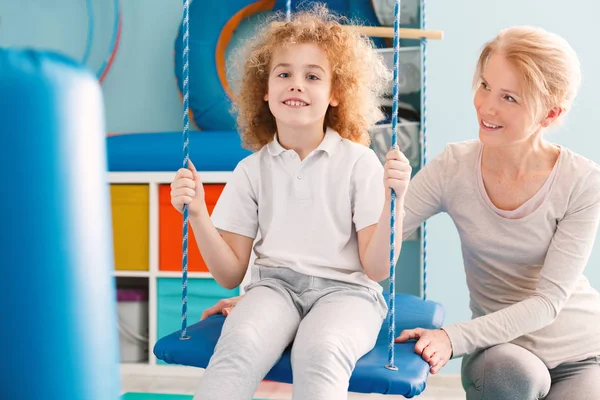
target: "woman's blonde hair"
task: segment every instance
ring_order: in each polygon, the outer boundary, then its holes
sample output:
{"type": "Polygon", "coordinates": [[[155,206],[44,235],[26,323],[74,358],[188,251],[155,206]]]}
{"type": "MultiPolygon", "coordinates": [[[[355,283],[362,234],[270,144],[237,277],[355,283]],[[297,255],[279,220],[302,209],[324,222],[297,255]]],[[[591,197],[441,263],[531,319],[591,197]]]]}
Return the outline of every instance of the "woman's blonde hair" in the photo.
{"type": "Polygon", "coordinates": [[[477,65],[473,83],[474,89],[478,87],[482,80],[481,76],[491,55],[495,53],[502,54],[516,69],[521,80],[524,100],[534,121],[538,121],[544,118],[553,107],[559,107],[566,111],[570,109],[579,89],[581,82],[581,71],[578,56],[565,39],[555,34],[540,28],[525,26],[516,26],[501,31],[494,39],[486,44],[481,53],[477,65]]]}
{"type": "MultiPolygon", "coordinates": [[[[364,37],[352,30],[343,28],[341,18],[334,15],[323,4],[316,4],[309,10],[292,14],[292,21],[277,25],[268,21],[256,37],[245,46],[247,53],[241,73],[241,80],[234,95],[234,110],[237,114],[238,127],[244,147],[254,150],[258,150],[271,141],[276,131],[275,119],[263,97],[268,91],[268,81],[273,54],[278,47],[292,44],[315,43],[325,51],[331,66],[332,78],[332,92],[339,105],[327,109],[323,127],[330,127],[337,131],[342,137],[366,145],[370,144],[369,128],[384,117],[377,99],[390,80],[390,72],[368,38],[364,37]]],[[[277,14],[272,20],[280,20],[283,15],[277,14]]]]}

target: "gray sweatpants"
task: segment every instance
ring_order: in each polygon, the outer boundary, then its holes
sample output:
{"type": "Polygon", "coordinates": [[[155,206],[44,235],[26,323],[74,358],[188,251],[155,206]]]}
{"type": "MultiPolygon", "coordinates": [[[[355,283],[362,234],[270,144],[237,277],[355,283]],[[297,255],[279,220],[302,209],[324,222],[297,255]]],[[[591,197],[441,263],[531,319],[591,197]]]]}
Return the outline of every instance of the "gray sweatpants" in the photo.
{"type": "Polygon", "coordinates": [[[593,357],[577,362],[562,364],[555,368],[549,370],[539,358],[529,351],[519,346],[508,343],[491,347],[463,358],[462,367],[462,383],[467,395],[467,400],[535,400],[539,399],[552,400],[600,400],[600,356],[593,357]]]}
{"type": "Polygon", "coordinates": [[[373,348],[387,311],[387,307],[383,296],[375,290],[363,286],[304,275],[284,267],[274,268],[260,266],[258,270],[261,279],[246,288],[247,292],[226,319],[215,351],[204,374],[194,400],[246,400],[251,399],[260,382],[292,341],[293,400],[331,400],[346,399],[349,379],[357,360],[373,348]]]}

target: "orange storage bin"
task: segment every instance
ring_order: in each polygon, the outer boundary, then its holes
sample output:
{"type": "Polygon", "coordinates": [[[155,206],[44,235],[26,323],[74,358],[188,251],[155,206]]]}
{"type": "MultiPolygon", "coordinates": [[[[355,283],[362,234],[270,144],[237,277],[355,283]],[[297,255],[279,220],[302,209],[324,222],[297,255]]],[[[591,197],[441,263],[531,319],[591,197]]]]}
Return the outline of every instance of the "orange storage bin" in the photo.
{"type": "Polygon", "coordinates": [[[111,184],[110,186],[115,268],[117,270],[149,271],[149,186],[144,184],[111,184]]]}
{"type": "MultiPolygon", "coordinates": [[[[182,257],[182,243],[183,219],[182,214],[175,210],[170,201],[170,189],[169,185],[161,185],[159,188],[159,269],[163,271],[181,271],[182,257]]],[[[208,272],[208,269],[199,252],[193,232],[190,225],[188,232],[189,232],[188,246],[188,271],[199,272],[208,272]]],[[[206,202],[209,213],[211,213],[224,187],[224,184],[204,184],[206,202]]]]}

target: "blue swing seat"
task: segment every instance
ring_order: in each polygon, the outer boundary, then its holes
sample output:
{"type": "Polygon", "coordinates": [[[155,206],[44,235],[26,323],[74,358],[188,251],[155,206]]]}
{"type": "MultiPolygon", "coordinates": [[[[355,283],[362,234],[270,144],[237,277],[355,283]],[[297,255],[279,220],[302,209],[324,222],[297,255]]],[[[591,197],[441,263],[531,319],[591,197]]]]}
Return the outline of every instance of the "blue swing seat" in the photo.
{"type": "MultiPolygon", "coordinates": [[[[393,371],[384,368],[388,361],[388,324],[386,319],[382,327],[375,347],[358,361],[349,383],[349,392],[368,393],[395,394],[410,398],[420,394],[425,388],[429,370],[428,364],[418,355],[414,353],[414,342],[395,344],[395,364],[399,370],[393,371]]],[[[206,368],[219,338],[225,317],[221,315],[215,315],[192,325],[188,329],[189,340],[180,340],[180,330],[158,340],[154,348],[154,353],[157,358],[167,363],[206,368]]],[[[396,294],[395,326],[397,334],[404,330],[418,327],[436,329],[441,327],[444,319],[444,308],[439,304],[430,300],[425,301],[415,296],[406,294],[396,294]]],[[[291,353],[289,347],[264,379],[286,383],[292,383],[291,353]]]]}

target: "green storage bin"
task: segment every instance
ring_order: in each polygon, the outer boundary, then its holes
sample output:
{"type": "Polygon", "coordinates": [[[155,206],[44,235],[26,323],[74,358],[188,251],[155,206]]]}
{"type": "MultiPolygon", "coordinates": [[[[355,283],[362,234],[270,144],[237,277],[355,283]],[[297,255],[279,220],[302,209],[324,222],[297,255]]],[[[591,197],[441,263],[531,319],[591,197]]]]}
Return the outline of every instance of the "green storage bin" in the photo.
{"type": "MultiPolygon", "coordinates": [[[[181,298],[182,282],[180,278],[158,278],[157,283],[157,337],[161,338],[173,332],[181,329],[181,308],[182,302],[181,298]]],[[[188,281],[188,299],[187,320],[188,326],[198,322],[204,310],[212,306],[221,299],[231,297],[238,296],[240,292],[239,288],[231,290],[223,288],[213,278],[190,278],[188,281]]],[[[158,363],[164,364],[164,362],[157,360],[158,363]]]]}

